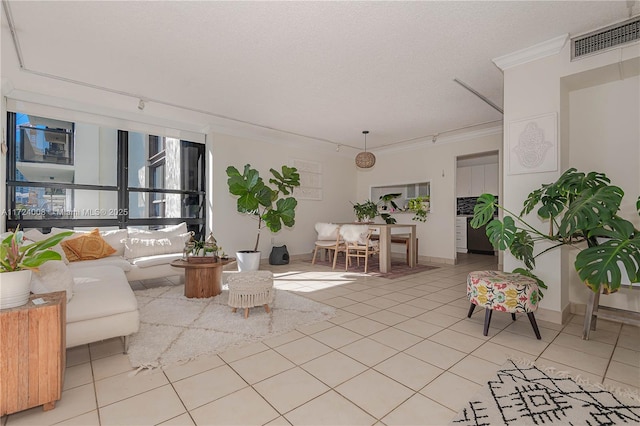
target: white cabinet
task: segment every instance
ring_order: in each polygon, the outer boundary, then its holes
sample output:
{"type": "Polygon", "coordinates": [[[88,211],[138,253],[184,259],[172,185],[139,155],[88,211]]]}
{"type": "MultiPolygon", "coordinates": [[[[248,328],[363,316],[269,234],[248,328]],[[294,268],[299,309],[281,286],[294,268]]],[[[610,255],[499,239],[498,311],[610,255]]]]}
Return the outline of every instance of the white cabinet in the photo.
{"type": "Polygon", "coordinates": [[[456,251],[460,253],[467,253],[467,217],[456,217],[456,251]]]}
{"type": "Polygon", "coordinates": [[[490,193],[498,196],[498,180],[499,173],[498,164],[490,164],[461,167],[457,168],[456,197],[477,197],[484,193],[490,193]]]}
{"type": "Polygon", "coordinates": [[[485,164],[484,167],[484,193],[489,193],[494,195],[498,195],[499,189],[499,175],[498,164],[485,164]]]}
{"type": "Polygon", "coordinates": [[[484,191],[484,165],[471,166],[471,196],[476,197],[480,196],[484,191]]]}
{"type": "Polygon", "coordinates": [[[461,167],[457,168],[456,191],[456,197],[471,197],[471,167],[461,167]]]}

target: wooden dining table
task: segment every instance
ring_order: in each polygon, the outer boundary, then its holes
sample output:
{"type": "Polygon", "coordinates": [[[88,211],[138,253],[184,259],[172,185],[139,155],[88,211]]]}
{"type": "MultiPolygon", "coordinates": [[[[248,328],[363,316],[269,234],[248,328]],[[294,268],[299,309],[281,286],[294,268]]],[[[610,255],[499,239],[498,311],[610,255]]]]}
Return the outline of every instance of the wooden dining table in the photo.
{"type": "MultiPolygon", "coordinates": [[[[415,253],[416,247],[416,224],[402,224],[398,223],[394,224],[369,223],[369,228],[379,232],[379,246],[380,250],[379,257],[379,267],[380,273],[387,273],[391,271],[391,240],[392,230],[401,229],[406,235],[406,230],[409,230],[409,253],[415,253]]],[[[411,269],[416,266],[416,255],[411,255],[408,260],[408,265],[411,269]]]]}

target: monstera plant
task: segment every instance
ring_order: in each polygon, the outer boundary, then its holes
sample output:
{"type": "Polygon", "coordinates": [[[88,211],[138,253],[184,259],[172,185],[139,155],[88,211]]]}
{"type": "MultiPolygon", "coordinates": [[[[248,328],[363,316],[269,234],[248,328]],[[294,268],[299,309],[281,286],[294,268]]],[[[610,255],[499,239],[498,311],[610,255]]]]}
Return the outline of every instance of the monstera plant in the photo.
{"type": "MultiPolygon", "coordinates": [[[[613,185],[604,173],[595,172],[583,173],[571,168],[562,174],[556,182],[544,185],[529,194],[519,215],[515,214],[498,204],[493,195],[485,194],[479,196],[470,226],[477,228],[487,224],[486,232],[495,249],[509,250],[514,257],[522,261],[526,267],[513,270],[537,279],[542,288],[547,288],[534,273],[536,257],[563,245],[572,245],[582,249],[577,255],[574,266],[581,280],[594,292],[602,291],[606,294],[617,291],[622,281],[621,268],[625,271],[632,282],[640,282],[640,231],[630,222],[617,215],[625,192],[621,188],[613,185]],[[537,215],[549,224],[548,232],[542,232],[525,221],[524,217],[536,209],[537,215]],[[535,244],[543,241],[550,242],[551,246],[535,253],[535,244]],[[493,218],[496,207],[506,213],[502,220],[493,218]]],[[[640,215],[640,196],[636,202],[636,210],[640,215]]]]}
{"type": "Polygon", "coordinates": [[[237,202],[237,211],[250,216],[257,220],[258,226],[258,232],[253,252],[258,250],[261,229],[267,226],[271,232],[278,232],[283,226],[292,227],[295,223],[295,209],[298,201],[292,196],[294,188],[300,186],[300,176],[295,167],[282,166],[281,173],[272,168],[270,172],[274,176],[268,180],[274,187],[269,187],[260,176],[258,171],[251,168],[250,164],[246,164],[241,174],[236,167],[230,166],[225,170],[228,176],[227,182],[230,193],[238,197],[237,202]]]}

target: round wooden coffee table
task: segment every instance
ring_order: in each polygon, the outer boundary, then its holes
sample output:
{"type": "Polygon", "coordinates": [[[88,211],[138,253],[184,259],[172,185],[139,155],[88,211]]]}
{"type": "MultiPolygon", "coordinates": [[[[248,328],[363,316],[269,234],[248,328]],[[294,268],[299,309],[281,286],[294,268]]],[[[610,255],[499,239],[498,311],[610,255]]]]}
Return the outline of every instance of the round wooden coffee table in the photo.
{"type": "Polygon", "coordinates": [[[221,293],[222,289],[221,276],[222,278],[222,267],[233,260],[219,260],[215,262],[203,263],[190,262],[180,259],[178,259],[171,262],[171,266],[185,269],[185,297],[190,298],[206,298],[216,296],[221,293]]]}

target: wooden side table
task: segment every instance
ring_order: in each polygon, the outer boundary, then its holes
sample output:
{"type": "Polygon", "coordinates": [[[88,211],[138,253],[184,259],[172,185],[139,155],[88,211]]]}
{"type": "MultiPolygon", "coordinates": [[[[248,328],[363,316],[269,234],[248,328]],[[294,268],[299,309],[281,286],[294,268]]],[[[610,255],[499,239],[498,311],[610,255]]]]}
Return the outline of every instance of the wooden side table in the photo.
{"type": "Polygon", "coordinates": [[[234,260],[231,259],[227,260],[219,260],[215,262],[203,263],[190,262],[180,259],[171,262],[171,266],[185,269],[185,297],[190,298],[206,298],[216,296],[222,292],[222,267],[234,260]]]}
{"type": "Polygon", "coordinates": [[[40,295],[32,295],[28,303],[19,307],[0,310],[0,374],[0,416],[42,405],[45,411],[53,409],[57,400],[61,398],[64,378],[66,355],[66,293],[64,291],[40,295]],[[42,299],[45,303],[37,305],[32,302],[37,299],[42,299]]]}

